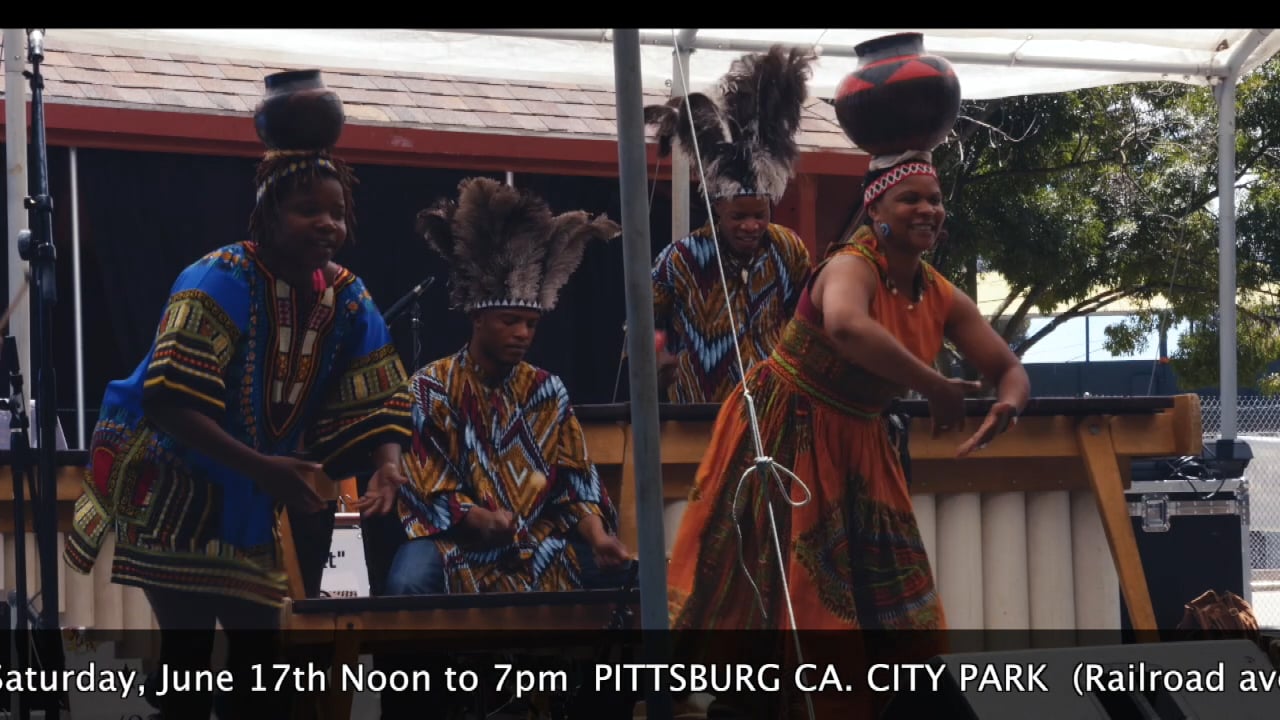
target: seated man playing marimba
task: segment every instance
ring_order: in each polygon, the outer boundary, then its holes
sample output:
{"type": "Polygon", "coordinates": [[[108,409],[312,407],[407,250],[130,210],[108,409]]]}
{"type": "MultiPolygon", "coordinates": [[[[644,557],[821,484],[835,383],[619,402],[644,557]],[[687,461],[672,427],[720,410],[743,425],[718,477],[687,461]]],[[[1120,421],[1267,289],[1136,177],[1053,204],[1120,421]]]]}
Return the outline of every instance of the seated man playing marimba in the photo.
{"type": "Polygon", "coordinates": [[[544,591],[621,586],[632,557],[616,536],[616,512],[588,456],[582,432],[561,379],[524,361],[541,314],[553,308],[559,291],[581,261],[588,240],[613,238],[620,230],[611,220],[578,212],[554,216],[542,199],[487,178],[471,178],[460,183],[458,202],[442,201],[418,215],[418,231],[451,265],[452,302],[470,316],[473,331],[469,343],[457,353],[424,366],[410,380],[414,442],[402,461],[409,482],[401,487],[397,511],[410,540],[398,549],[385,584],[388,595],[544,591]]]}

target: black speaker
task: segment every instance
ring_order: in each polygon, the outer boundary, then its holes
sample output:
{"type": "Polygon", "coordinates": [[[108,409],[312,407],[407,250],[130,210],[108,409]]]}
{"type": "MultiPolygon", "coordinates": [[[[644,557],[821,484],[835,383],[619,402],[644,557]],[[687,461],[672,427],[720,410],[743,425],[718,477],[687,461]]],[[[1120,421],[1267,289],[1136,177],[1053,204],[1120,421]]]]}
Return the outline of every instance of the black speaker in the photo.
{"type": "Polygon", "coordinates": [[[1257,645],[1246,639],[1115,645],[950,654],[933,657],[928,664],[931,681],[895,695],[881,715],[882,720],[915,720],[921,718],[1067,720],[1184,720],[1196,719],[1273,720],[1280,715],[1280,674],[1257,645]]]}

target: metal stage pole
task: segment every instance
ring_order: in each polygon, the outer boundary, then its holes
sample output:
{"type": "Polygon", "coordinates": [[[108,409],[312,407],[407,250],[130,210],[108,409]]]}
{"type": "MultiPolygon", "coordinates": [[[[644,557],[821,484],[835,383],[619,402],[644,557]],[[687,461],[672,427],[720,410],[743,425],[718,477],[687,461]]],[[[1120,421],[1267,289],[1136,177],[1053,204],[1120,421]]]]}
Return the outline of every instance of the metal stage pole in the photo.
{"type": "MultiPolygon", "coordinates": [[[[661,638],[669,627],[666,594],[667,585],[659,428],[656,348],[653,341],[655,328],[652,287],[649,270],[651,262],[639,32],[635,29],[615,29],[614,45],[619,163],[622,203],[623,248],[628,341],[631,424],[633,435],[640,564],[641,626],[646,634],[646,654],[666,654],[647,644],[655,635],[661,638]]],[[[648,718],[666,720],[671,717],[670,695],[650,692],[647,703],[648,718]]]]}

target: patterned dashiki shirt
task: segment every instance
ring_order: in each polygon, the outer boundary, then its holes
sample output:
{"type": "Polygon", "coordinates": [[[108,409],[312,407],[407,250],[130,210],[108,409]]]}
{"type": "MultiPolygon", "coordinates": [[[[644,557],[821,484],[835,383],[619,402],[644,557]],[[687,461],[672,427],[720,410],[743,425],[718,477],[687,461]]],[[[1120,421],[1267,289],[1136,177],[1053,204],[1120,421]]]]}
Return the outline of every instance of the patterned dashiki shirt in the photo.
{"type": "Polygon", "coordinates": [[[744,263],[721,251],[733,319],[731,324],[715,246],[709,224],[666,247],[657,258],[652,269],[656,327],[668,330],[668,349],[678,360],[675,378],[668,390],[668,403],[719,403],[741,382],[732,337],[735,326],[745,370],[769,356],[793,312],[809,273],[810,259],[804,243],[791,229],[771,223],[754,257],[744,263]]]}
{"type": "Polygon", "coordinates": [[[401,488],[398,506],[402,523],[410,538],[435,538],[443,560],[447,592],[458,593],[572,590],[582,588],[581,565],[571,542],[578,521],[593,514],[601,517],[606,531],[616,531],[617,514],[588,456],[583,430],[571,407],[566,388],[557,376],[523,361],[497,386],[488,385],[466,347],[458,353],[426,365],[410,379],[414,435],[411,449],[402,457],[409,482],[401,488]],[[467,509],[477,505],[490,510],[509,510],[516,516],[517,532],[512,544],[488,549],[460,546],[447,531],[462,520],[467,509]]]}

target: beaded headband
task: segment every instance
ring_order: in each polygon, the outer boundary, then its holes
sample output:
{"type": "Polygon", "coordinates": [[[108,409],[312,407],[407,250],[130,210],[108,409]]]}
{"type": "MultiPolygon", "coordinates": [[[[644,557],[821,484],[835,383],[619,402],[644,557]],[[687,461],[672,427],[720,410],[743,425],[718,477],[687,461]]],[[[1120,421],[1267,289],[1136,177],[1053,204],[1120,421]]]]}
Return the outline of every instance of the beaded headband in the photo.
{"type": "Polygon", "coordinates": [[[337,169],[333,162],[327,158],[317,155],[313,152],[293,153],[274,151],[267,154],[267,158],[277,155],[296,155],[297,159],[278,169],[266,178],[256,191],[256,202],[260,202],[271,185],[286,177],[313,165],[325,168],[337,174],[337,169]]]}
{"type": "Polygon", "coordinates": [[[719,199],[743,197],[766,197],[771,199],[774,197],[771,193],[758,190],[751,187],[738,187],[738,188],[712,193],[712,199],[719,199]]]}
{"type": "Polygon", "coordinates": [[[931,164],[923,162],[910,162],[895,166],[868,186],[864,193],[864,205],[869,206],[875,200],[889,189],[908,177],[916,175],[924,175],[936,178],[938,177],[936,168],[931,164]]]}

